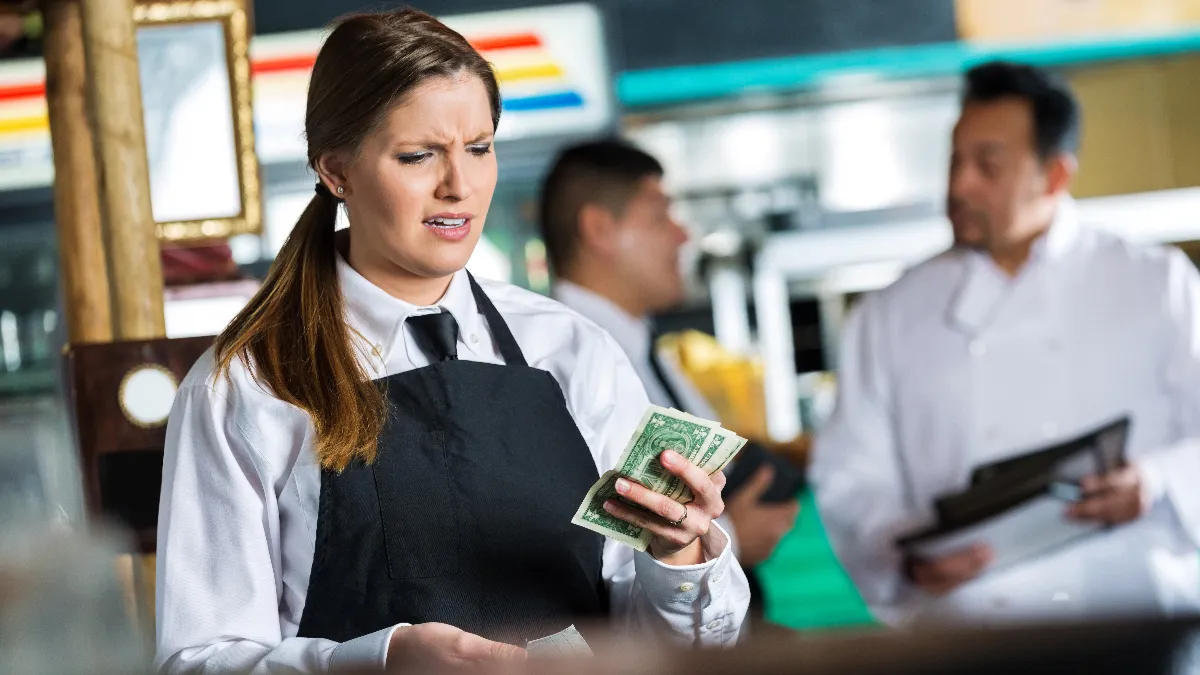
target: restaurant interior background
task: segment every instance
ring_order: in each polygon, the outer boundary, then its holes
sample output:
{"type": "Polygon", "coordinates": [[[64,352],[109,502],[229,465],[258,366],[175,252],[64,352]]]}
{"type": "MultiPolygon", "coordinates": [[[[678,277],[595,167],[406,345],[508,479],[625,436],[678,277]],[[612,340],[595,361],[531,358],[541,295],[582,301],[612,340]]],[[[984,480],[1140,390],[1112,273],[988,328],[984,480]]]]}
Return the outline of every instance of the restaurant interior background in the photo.
{"type": "MultiPolygon", "coordinates": [[[[550,278],[533,217],[536,187],[556,148],[573,140],[620,132],[663,159],[680,218],[692,232],[685,259],[690,287],[688,306],[662,320],[673,329],[713,334],[725,360],[750,364],[759,432],[780,442],[811,432],[829,409],[840,321],[854,295],[884,286],[912,264],[949,243],[943,212],[951,128],[958,109],[959,74],[969,65],[999,56],[1051,67],[1067,77],[1083,103],[1082,169],[1075,191],[1086,219],[1137,239],[1186,245],[1200,235],[1200,0],[638,0],[602,0],[590,3],[484,0],[427,0],[414,3],[479,41],[500,73],[506,108],[498,140],[501,181],[473,271],[545,292],[550,278]]],[[[37,14],[0,18],[0,365],[0,523],[53,515],[71,522],[83,510],[74,447],[63,401],[61,355],[64,337],[52,197],[53,175],[37,14]]],[[[340,0],[256,0],[250,49],[256,148],[261,177],[262,231],[195,246],[165,248],[168,336],[215,335],[246,300],[313,192],[301,135],[307,77],[326,22],[357,4],[340,0]]],[[[806,500],[796,528],[764,570],[769,619],[792,628],[819,629],[869,623],[869,617],[827,547],[812,503],[806,500]]],[[[219,152],[181,161],[176,200],[207,199],[229,175],[219,152]]]]}

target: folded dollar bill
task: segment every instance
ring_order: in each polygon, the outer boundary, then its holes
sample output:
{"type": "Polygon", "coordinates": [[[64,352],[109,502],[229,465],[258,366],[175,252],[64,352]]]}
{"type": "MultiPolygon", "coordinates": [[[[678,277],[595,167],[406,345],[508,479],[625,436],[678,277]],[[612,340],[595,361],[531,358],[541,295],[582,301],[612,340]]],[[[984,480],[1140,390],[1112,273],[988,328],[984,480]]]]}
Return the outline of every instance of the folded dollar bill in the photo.
{"type": "Polygon", "coordinates": [[[525,645],[525,649],[532,656],[542,657],[594,655],[588,644],[573,624],[559,633],[542,638],[530,641],[525,645]]]}
{"type": "Polygon", "coordinates": [[[574,524],[587,528],[641,551],[645,551],[651,537],[650,532],[612,516],[602,506],[609,499],[622,499],[614,489],[617,478],[624,477],[683,504],[690,502],[694,496],[681,479],[665,469],[658,458],[665,450],[672,449],[711,475],[723,469],[746,443],[745,439],[721,427],[718,423],[701,419],[678,410],[649,406],[615,467],[604,473],[588,492],[572,520],[574,524]]]}

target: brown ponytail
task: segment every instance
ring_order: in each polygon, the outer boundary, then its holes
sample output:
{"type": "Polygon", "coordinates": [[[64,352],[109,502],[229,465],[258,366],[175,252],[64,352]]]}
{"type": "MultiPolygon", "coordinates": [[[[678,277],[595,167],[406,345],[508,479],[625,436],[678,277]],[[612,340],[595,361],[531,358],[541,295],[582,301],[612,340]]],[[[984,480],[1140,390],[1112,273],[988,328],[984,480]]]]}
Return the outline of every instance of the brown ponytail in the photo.
{"type": "MultiPolygon", "coordinates": [[[[308,205],[277,256],[262,287],[220,335],[215,346],[218,375],[226,375],[235,356],[277,397],[307,412],[316,431],[316,452],[323,468],[341,470],[354,460],[374,461],[377,439],[387,416],[386,398],[364,369],[355,335],[345,320],[344,305],[338,280],[334,229],[339,200],[321,186],[308,205]]],[[[494,124],[499,122],[500,104],[498,86],[490,66],[464,38],[426,14],[411,9],[383,13],[351,15],[339,22],[320,50],[309,87],[306,122],[310,167],[325,153],[342,150],[355,154],[365,138],[382,124],[388,113],[412,88],[431,77],[470,73],[482,79],[491,99],[494,124]]]]}

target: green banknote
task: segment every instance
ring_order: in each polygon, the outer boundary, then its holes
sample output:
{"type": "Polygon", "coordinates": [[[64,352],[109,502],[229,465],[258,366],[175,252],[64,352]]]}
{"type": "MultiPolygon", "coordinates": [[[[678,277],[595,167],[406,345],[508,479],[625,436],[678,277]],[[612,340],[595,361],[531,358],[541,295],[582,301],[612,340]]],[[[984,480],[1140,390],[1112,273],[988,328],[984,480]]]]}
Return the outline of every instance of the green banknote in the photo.
{"type": "Polygon", "coordinates": [[[624,477],[684,504],[691,499],[691,492],[679,477],[665,470],[658,457],[666,450],[674,450],[692,463],[706,469],[710,475],[724,467],[745,441],[715,423],[673,410],[650,405],[632,436],[615,468],[606,472],[590,489],[571,522],[642,551],[646,550],[650,537],[650,532],[608,514],[602,506],[608,498],[626,501],[615,492],[616,478],[624,477]]]}

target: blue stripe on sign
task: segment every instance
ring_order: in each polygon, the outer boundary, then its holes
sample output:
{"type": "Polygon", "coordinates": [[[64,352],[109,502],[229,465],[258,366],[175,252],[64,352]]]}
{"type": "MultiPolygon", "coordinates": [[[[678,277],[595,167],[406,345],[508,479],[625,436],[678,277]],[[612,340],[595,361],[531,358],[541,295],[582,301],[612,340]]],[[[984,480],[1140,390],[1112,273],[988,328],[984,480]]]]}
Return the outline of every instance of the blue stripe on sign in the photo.
{"type": "Polygon", "coordinates": [[[573,91],[567,91],[548,94],[505,99],[502,106],[505,111],[526,111],[582,107],[583,101],[581,95],[573,91]]]}

